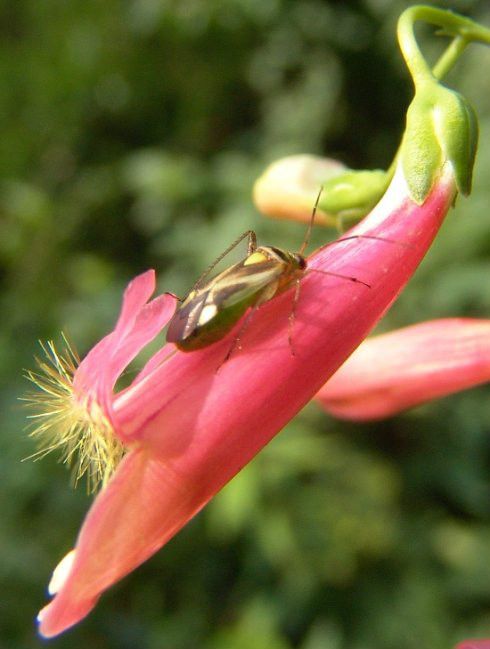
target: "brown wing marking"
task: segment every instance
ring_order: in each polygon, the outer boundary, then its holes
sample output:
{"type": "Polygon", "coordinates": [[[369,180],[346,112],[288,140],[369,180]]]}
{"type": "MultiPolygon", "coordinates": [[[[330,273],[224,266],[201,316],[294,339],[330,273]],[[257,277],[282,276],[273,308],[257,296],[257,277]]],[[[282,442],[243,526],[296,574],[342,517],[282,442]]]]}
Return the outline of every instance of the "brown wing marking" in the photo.
{"type": "Polygon", "coordinates": [[[203,290],[198,292],[193,296],[187,299],[178,309],[170,321],[166,337],[168,342],[177,342],[186,339],[195,329],[198,324],[203,309],[209,296],[210,290],[203,290]]]}

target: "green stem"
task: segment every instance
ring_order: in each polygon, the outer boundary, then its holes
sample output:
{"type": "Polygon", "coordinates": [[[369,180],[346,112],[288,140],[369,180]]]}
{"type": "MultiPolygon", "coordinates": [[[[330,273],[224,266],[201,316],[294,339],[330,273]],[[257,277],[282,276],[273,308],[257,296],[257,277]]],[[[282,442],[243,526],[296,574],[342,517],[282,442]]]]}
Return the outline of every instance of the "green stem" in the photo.
{"type": "Polygon", "coordinates": [[[421,19],[420,12],[420,6],[414,6],[404,11],[398,20],[397,33],[399,43],[401,51],[414,82],[415,86],[424,79],[432,79],[434,78],[430,69],[418,46],[414,33],[413,27],[416,20],[421,19]]]}
{"type": "Polygon", "coordinates": [[[468,41],[464,38],[458,35],[451,43],[439,59],[432,69],[432,73],[437,80],[442,80],[455,64],[460,56],[468,45],[468,41]]]}
{"type": "Polygon", "coordinates": [[[401,50],[416,87],[424,81],[435,81],[449,71],[469,42],[474,41],[490,45],[490,30],[476,23],[469,19],[452,13],[448,11],[422,5],[416,5],[405,10],[400,17],[397,31],[401,50]],[[456,38],[435,66],[434,71],[431,71],[418,46],[414,33],[414,23],[419,20],[432,24],[442,28],[442,33],[456,38]]]}

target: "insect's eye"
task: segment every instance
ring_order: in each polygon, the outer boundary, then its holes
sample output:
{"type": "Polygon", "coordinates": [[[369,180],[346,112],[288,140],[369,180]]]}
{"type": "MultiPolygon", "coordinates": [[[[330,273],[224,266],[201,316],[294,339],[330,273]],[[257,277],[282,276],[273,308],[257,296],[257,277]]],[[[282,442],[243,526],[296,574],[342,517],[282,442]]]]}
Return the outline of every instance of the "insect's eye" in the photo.
{"type": "Polygon", "coordinates": [[[298,255],[297,257],[299,269],[303,270],[305,269],[307,265],[306,260],[303,256],[298,255]]]}

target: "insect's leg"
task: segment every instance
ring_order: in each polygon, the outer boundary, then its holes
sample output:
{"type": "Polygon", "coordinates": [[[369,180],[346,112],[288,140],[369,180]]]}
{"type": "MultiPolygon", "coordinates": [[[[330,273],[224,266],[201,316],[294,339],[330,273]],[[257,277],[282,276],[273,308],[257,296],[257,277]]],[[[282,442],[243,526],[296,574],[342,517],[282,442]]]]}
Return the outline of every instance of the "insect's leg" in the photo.
{"type": "Polygon", "coordinates": [[[228,254],[244,239],[248,236],[248,255],[256,249],[256,236],[255,232],[251,230],[247,230],[238,237],[234,242],[209,265],[199,277],[194,285],[192,290],[195,290],[199,288],[209,274],[224,257],[228,254]]]}
{"type": "Polygon", "coordinates": [[[305,271],[305,275],[311,272],[315,272],[330,276],[332,276],[351,281],[355,283],[359,283],[371,289],[371,285],[353,276],[349,276],[337,273],[330,271],[326,271],[314,268],[309,268],[305,271]]]}
{"type": "Polygon", "coordinates": [[[296,281],[295,291],[294,293],[291,311],[289,315],[288,328],[288,340],[292,356],[296,356],[293,343],[293,332],[297,306],[299,300],[301,281],[299,278],[296,281]]]}
{"type": "Polygon", "coordinates": [[[236,335],[233,340],[227,353],[222,362],[218,368],[219,369],[223,364],[227,362],[233,353],[237,349],[241,350],[241,339],[251,320],[257,309],[260,305],[256,304],[253,307],[245,317],[236,335]]]}

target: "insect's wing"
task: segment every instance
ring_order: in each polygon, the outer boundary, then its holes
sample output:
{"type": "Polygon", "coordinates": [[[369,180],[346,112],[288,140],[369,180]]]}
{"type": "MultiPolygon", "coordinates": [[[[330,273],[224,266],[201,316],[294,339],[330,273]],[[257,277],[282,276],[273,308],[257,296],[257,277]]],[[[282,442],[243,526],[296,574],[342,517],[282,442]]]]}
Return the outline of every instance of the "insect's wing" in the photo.
{"type": "Polygon", "coordinates": [[[197,333],[203,326],[208,324],[219,315],[239,304],[243,305],[243,310],[256,303],[264,290],[276,285],[276,281],[284,271],[284,265],[274,260],[267,260],[247,265],[245,260],[224,271],[210,281],[207,285],[192,292],[177,310],[169,323],[167,334],[167,341],[178,343],[186,340],[197,333]]]}
{"type": "Polygon", "coordinates": [[[225,272],[220,276],[211,289],[211,295],[213,302],[223,309],[233,306],[241,302],[248,301],[253,302],[252,297],[277,280],[283,272],[283,267],[275,261],[271,261],[267,260],[259,263],[248,265],[241,263],[234,266],[229,272],[225,272]]]}
{"type": "Polygon", "coordinates": [[[176,311],[169,323],[166,338],[168,342],[177,342],[186,339],[191,332],[195,330],[198,325],[202,311],[209,297],[210,290],[203,290],[196,293],[191,299],[187,299],[176,311]]]}

